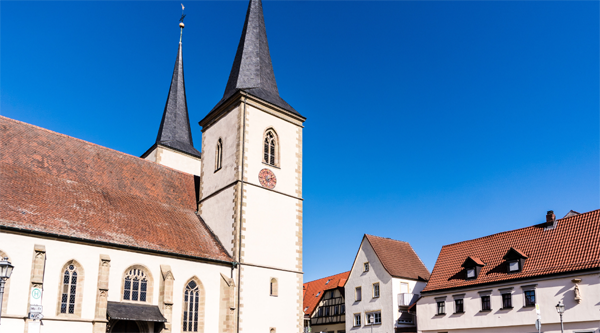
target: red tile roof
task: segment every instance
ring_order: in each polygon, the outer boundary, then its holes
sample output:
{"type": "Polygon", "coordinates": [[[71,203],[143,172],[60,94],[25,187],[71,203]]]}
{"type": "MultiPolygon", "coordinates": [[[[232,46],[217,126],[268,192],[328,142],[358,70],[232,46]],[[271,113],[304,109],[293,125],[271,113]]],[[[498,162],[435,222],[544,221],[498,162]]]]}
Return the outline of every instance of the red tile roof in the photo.
{"type": "Polygon", "coordinates": [[[337,288],[338,287],[344,287],[350,272],[341,273],[331,276],[323,278],[313,281],[304,283],[303,287],[304,291],[303,304],[304,304],[303,309],[305,314],[312,314],[315,309],[323,296],[324,291],[337,288]]]}
{"type": "Polygon", "coordinates": [[[388,273],[394,277],[406,278],[425,281],[429,280],[430,274],[428,270],[408,242],[401,241],[369,235],[364,236],[369,241],[377,256],[388,273]]]}
{"type": "Polygon", "coordinates": [[[17,228],[26,232],[39,232],[149,250],[229,262],[233,261],[217,239],[196,213],[196,193],[194,176],[184,173],[129,155],[51,131],[0,116],[0,228],[17,228]]]}
{"type": "Polygon", "coordinates": [[[588,269],[600,268],[600,209],[590,212],[557,220],[555,228],[544,230],[545,223],[520,229],[500,233],[484,237],[444,246],[439,255],[430,279],[424,292],[495,282],[499,282],[588,269]],[[512,248],[517,249],[523,255],[527,255],[522,270],[517,273],[507,274],[506,261],[502,258],[512,248]],[[475,280],[466,280],[464,270],[461,265],[468,256],[476,256],[486,263],[475,280]]]}

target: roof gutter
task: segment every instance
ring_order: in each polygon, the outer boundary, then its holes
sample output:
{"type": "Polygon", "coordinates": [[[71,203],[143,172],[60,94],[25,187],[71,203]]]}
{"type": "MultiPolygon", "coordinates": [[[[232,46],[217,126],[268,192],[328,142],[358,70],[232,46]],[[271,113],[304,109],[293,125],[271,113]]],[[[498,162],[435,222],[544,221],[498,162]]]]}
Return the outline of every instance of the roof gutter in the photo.
{"type": "Polygon", "coordinates": [[[62,235],[53,233],[32,230],[15,227],[0,225],[0,230],[5,230],[17,233],[26,234],[30,234],[42,236],[49,238],[54,238],[74,241],[82,243],[91,243],[95,245],[101,245],[118,248],[131,250],[141,252],[179,257],[185,259],[191,259],[215,263],[222,265],[236,267],[238,262],[232,261],[228,261],[210,258],[194,256],[165,251],[149,249],[145,248],[127,245],[113,243],[83,238],[79,237],[62,235]]]}

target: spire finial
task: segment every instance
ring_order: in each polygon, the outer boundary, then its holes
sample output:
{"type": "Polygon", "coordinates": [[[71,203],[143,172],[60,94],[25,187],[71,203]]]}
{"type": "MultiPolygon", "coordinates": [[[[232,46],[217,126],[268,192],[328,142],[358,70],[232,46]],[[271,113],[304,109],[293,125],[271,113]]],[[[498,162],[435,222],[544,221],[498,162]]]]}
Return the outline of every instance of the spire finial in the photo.
{"type": "Polygon", "coordinates": [[[184,14],[184,10],[185,8],[183,4],[181,4],[182,10],[182,15],[179,21],[180,21],[179,25],[181,29],[180,36],[180,44],[182,40],[182,35],[183,29],[185,26],[183,22],[184,19],[186,15],[184,14]]]}

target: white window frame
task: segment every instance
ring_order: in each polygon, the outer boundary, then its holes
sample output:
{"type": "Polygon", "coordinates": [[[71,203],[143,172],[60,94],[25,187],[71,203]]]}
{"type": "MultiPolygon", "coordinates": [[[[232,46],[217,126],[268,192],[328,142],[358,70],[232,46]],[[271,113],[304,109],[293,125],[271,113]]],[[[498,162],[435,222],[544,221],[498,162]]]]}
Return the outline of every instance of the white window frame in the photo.
{"type": "Polygon", "coordinates": [[[365,262],[363,265],[363,272],[367,272],[371,269],[370,268],[369,262],[365,262]]]}
{"type": "Polygon", "coordinates": [[[356,313],[354,314],[353,327],[361,327],[361,320],[362,314],[360,313],[356,313]]]}
{"type": "Polygon", "coordinates": [[[365,319],[366,324],[367,324],[371,325],[370,318],[371,315],[374,315],[374,322],[371,324],[375,325],[379,325],[382,323],[381,310],[379,310],[375,311],[365,312],[366,321],[365,319]],[[379,314],[379,322],[377,319],[377,314],[379,314]]]}
{"type": "Polygon", "coordinates": [[[372,284],[372,298],[379,298],[380,296],[380,283],[378,282],[372,284]]]}

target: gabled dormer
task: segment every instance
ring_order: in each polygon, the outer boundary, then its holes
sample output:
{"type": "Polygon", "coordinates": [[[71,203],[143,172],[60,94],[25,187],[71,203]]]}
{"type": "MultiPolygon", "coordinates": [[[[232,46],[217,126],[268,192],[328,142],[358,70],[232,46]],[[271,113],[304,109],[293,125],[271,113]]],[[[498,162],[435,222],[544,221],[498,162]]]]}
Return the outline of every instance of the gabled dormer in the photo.
{"type": "Polygon", "coordinates": [[[525,261],[528,257],[524,253],[517,249],[511,247],[508,251],[503,258],[507,263],[507,273],[514,273],[521,272],[525,261]]]}
{"type": "Polygon", "coordinates": [[[471,280],[471,279],[475,279],[478,277],[482,267],[486,264],[478,258],[469,256],[466,259],[462,265],[462,267],[464,267],[466,271],[466,279],[471,280]]]}

